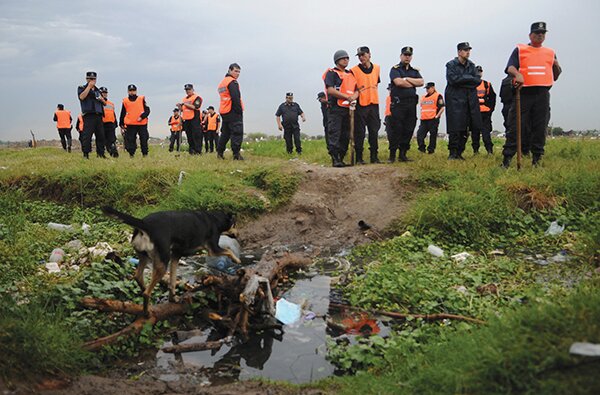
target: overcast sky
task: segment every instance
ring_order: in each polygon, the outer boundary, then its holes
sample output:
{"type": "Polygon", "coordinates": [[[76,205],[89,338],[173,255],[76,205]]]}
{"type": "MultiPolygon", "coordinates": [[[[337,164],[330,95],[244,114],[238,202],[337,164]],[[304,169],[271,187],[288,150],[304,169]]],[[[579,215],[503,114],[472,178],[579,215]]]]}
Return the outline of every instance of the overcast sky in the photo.
{"type": "MultiPolygon", "coordinates": [[[[245,106],[245,132],[278,133],[274,113],[288,91],[292,91],[307,116],[307,122],[301,125],[303,133],[322,134],[321,115],[316,95],[323,87],[321,77],[325,69],[333,65],[332,56],[337,49],[346,49],[351,55],[351,66],[357,63],[356,48],[365,45],[371,47],[372,61],[381,65],[380,101],[384,97],[390,68],[399,61],[400,48],[407,45],[414,47],[413,66],[419,68],[426,81],[434,81],[442,93],[445,87],[445,63],[456,56],[456,43],[468,40],[472,46],[471,59],[484,68],[484,77],[498,91],[508,57],[517,43],[527,43],[530,23],[546,20],[548,28],[545,45],[554,48],[564,72],[551,91],[552,123],[565,129],[600,129],[600,112],[597,108],[597,90],[600,85],[598,38],[600,31],[600,1],[592,0],[561,2],[539,1],[394,1],[240,1],[153,1],[59,1],[1,0],[0,8],[0,140],[27,140],[31,128],[39,139],[59,138],[52,117],[58,103],[63,103],[75,116],[81,111],[76,93],[77,86],[84,83],[85,72],[92,69],[98,73],[98,85],[109,88],[109,98],[119,106],[129,83],[137,84],[139,95],[145,95],[151,110],[149,126],[151,137],[168,136],[167,120],[174,106],[184,96],[183,85],[192,82],[205,104],[218,107],[217,86],[233,61],[243,67],[239,81],[245,106]]],[[[500,107],[494,113],[494,129],[502,129],[500,107]]]]}

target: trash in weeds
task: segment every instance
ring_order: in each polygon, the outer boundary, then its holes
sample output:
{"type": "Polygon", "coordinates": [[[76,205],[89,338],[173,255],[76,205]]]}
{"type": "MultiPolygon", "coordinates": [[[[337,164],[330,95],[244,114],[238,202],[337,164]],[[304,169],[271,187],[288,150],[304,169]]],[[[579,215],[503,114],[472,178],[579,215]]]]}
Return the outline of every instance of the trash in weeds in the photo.
{"type": "Polygon", "coordinates": [[[406,231],[399,237],[408,237],[412,236],[411,232],[410,231],[406,231]]]}
{"type": "Polygon", "coordinates": [[[362,230],[368,230],[372,228],[372,226],[364,221],[365,220],[359,220],[358,223],[358,227],[362,230]]]}
{"type": "Polygon", "coordinates": [[[83,234],[87,235],[91,234],[90,233],[91,226],[85,223],[82,223],[82,227],[83,234]]]}
{"type": "Polygon", "coordinates": [[[600,344],[596,344],[584,342],[576,342],[571,345],[569,352],[571,354],[585,356],[600,357],[600,344]]]}
{"type": "Polygon", "coordinates": [[[50,257],[49,258],[49,262],[58,263],[62,262],[63,261],[65,252],[60,248],[55,248],[51,253],[50,257]]]}
{"type": "Polygon", "coordinates": [[[135,266],[137,266],[139,263],[139,259],[138,259],[134,257],[130,257],[128,260],[128,262],[135,266]]]}
{"type": "Polygon", "coordinates": [[[95,257],[105,257],[108,253],[113,251],[112,247],[107,243],[105,242],[98,242],[95,247],[90,247],[88,250],[94,258],[95,257]]]}
{"type": "Polygon", "coordinates": [[[564,250],[560,252],[548,259],[548,261],[555,263],[563,263],[568,261],[569,259],[566,252],[564,250]]]}
{"type": "Polygon", "coordinates": [[[181,185],[183,180],[183,176],[187,174],[184,170],[180,171],[178,181],[178,185],[181,185]]]}
{"type": "Polygon", "coordinates": [[[276,303],[276,311],[275,318],[277,319],[285,325],[291,324],[295,322],[300,318],[301,310],[300,306],[296,304],[289,302],[283,298],[280,298],[276,303]]]}
{"type": "Polygon", "coordinates": [[[505,255],[505,253],[501,250],[494,250],[489,252],[490,255],[505,255]]]}
{"type": "Polygon", "coordinates": [[[546,235],[557,236],[561,234],[564,231],[565,227],[564,225],[559,225],[557,221],[553,221],[548,228],[545,233],[546,235]]]}
{"type": "Polygon", "coordinates": [[[76,239],[69,242],[65,245],[66,248],[72,250],[77,251],[84,247],[84,243],[81,241],[77,239],[76,239]]]}
{"type": "Polygon", "coordinates": [[[225,256],[208,256],[206,259],[206,265],[210,268],[223,272],[230,275],[234,275],[241,266],[234,263],[229,257],[225,256]]]}
{"type": "Polygon", "coordinates": [[[461,285],[462,286],[455,286],[456,291],[464,295],[468,294],[468,291],[466,287],[461,285]]]}
{"type": "Polygon", "coordinates": [[[461,262],[472,256],[472,255],[467,252],[463,252],[450,256],[457,262],[461,262]]]}
{"type": "Polygon", "coordinates": [[[306,313],[304,317],[304,320],[314,320],[312,319],[316,318],[316,314],[314,312],[310,311],[306,313]]]}
{"type": "Polygon", "coordinates": [[[51,229],[59,231],[74,231],[74,229],[72,225],[67,225],[58,223],[50,222],[47,225],[48,228],[51,229]]]}
{"type": "Polygon", "coordinates": [[[45,264],[45,266],[49,273],[56,273],[60,272],[60,267],[59,269],[58,263],[54,262],[49,262],[45,264]]]}
{"type": "Polygon", "coordinates": [[[440,248],[434,245],[430,244],[427,249],[430,254],[435,257],[443,257],[444,255],[444,251],[440,248]]]}

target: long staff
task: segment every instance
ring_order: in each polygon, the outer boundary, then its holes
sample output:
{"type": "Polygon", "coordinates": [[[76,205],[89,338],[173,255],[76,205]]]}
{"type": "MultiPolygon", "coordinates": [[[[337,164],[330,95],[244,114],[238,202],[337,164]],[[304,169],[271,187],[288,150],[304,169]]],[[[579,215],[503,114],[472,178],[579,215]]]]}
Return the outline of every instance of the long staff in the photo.
{"type": "Polygon", "coordinates": [[[350,162],[353,167],[355,164],[355,153],[354,132],[355,120],[354,120],[356,104],[356,101],[354,101],[350,103],[349,111],[350,121],[350,143],[351,151],[350,162]]]}
{"type": "Polygon", "coordinates": [[[521,114],[521,107],[520,86],[516,90],[515,102],[516,106],[516,112],[517,146],[517,170],[521,170],[522,148],[522,137],[521,114]]]}

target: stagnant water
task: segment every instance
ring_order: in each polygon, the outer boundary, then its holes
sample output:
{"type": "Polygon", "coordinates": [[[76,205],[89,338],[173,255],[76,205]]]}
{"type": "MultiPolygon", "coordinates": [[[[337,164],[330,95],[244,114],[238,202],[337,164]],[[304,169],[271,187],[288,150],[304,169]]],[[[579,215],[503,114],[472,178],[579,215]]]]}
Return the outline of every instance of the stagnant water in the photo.
{"type": "MultiPolygon", "coordinates": [[[[308,383],[335,374],[335,368],[326,358],[327,350],[326,337],[346,336],[352,341],[360,326],[368,325],[384,337],[390,331],[383,320],[373,320],[366,316],[331,310],[329,306],[331,291],[331,271],[322,268],[313,268],[308,272],[292,274],[293,285],[280,296],[290,302],[304,306],[300,320],[290,325],[284,325],[282,331],[272,330],[255,333],[251,333],[249,341],[241,344],[223,345],[220,349],[176,354],[168,354],[158,351],[154,360],[145,362],[148,373],[164,381],[190,380],[201,385],[220,384],[257,377],[287,381],[293,383],[308,383]]],[[[179,344],[196,343],[212,340],[216,333],[209,327],[202,331],[201,335],[192,337],[179,344]]],[[[166,341],[164,346],[171,345],[171,341],[166,341]]]]}

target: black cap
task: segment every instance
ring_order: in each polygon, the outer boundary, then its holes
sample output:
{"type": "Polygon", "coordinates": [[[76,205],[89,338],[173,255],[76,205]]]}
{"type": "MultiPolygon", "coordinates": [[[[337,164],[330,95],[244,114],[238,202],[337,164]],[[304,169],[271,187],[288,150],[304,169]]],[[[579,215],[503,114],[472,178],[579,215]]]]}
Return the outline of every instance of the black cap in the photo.
{"type": "Polygon", "coordinates": [[[86,72],[86,78],[97,78],[97,73],[93,71],[90,71],[86,72]]]}
{"type": "Polygon", "coordinates": [[[363,54],[368,53],[370,54],[370,50],[369,48],[365,46],[362,46],[357,48],[357,52],[355,56],[358,56],[363,54]]]}
{"type": "Polygon", "coordinates": [[[470,42],[462,42],[458,44],[457,45],[457,50],[463,50],[472,49],[472,48],[469,43],[470,42]]]}
{"type": "Polygon", "coordinates": [[[477,64],[476,69],[477,71],[482,72],[483,70],[482,66],[478,65],[477,64]]]}
{"type": "Polygon", "coordinates": [[[173,112],[179,112],[180,111],[179,108],[175,108],[174,107],[173,112]]]}
{"type": "Polygon", "coordinates": [[[137,87],[133,84],[129,84],[128,87],[128,91],[135,90],[137,90],[137,87]]]}
{"type": "Polygon", "coordinates": [[[64,109],[64,105],[62,104],[59,104],[58,103],[57,108],[61,109],[64,109]]]}
{"type": "Polygon", "coordinates": [[[428,82],[425,86],[424,88],[427,89],[431,87],[435,87],[435,83],[433,82],[428,82]]]}
{"type": "Polygon", "coordinates": [[[184,87],[185,90],[192,89],[193,89],[193,84],[185,84],[184,87]]]}
{"type": "Polygon", "coordinates": [[[105,87],[101,87],[100,86],[99,91],[104,93],[108,93],[108,89],[105,87]]]}
{"type": "Polygon", "coordinates": [[[210,106],[206,109],[211,110],[211,109],[214,110],[214,107],[212,106],[210,106]]]}
{"type": "Polygon", "coordinates": [[[547,32],[546,23],[544,22],[536,22],[532,24],[530,29],[530,33],[539,32],[547,32]]]}
{"type": "Polygon", "coordinates": [[[324,97],[326,97],[325,93],[323,92],[319,92],[317,95],[317,99],[324,97]]]}
{"type": "Polygon", "coordinates": [[[409,46],[408,46],[401,48],[401,54],[413,55],[413,48],[409,46]]]}
{"type": "Polygon", "coordinates": [[[293,97],[293,92],[287,92],[286,95],[286,97],[293,97]]]}

